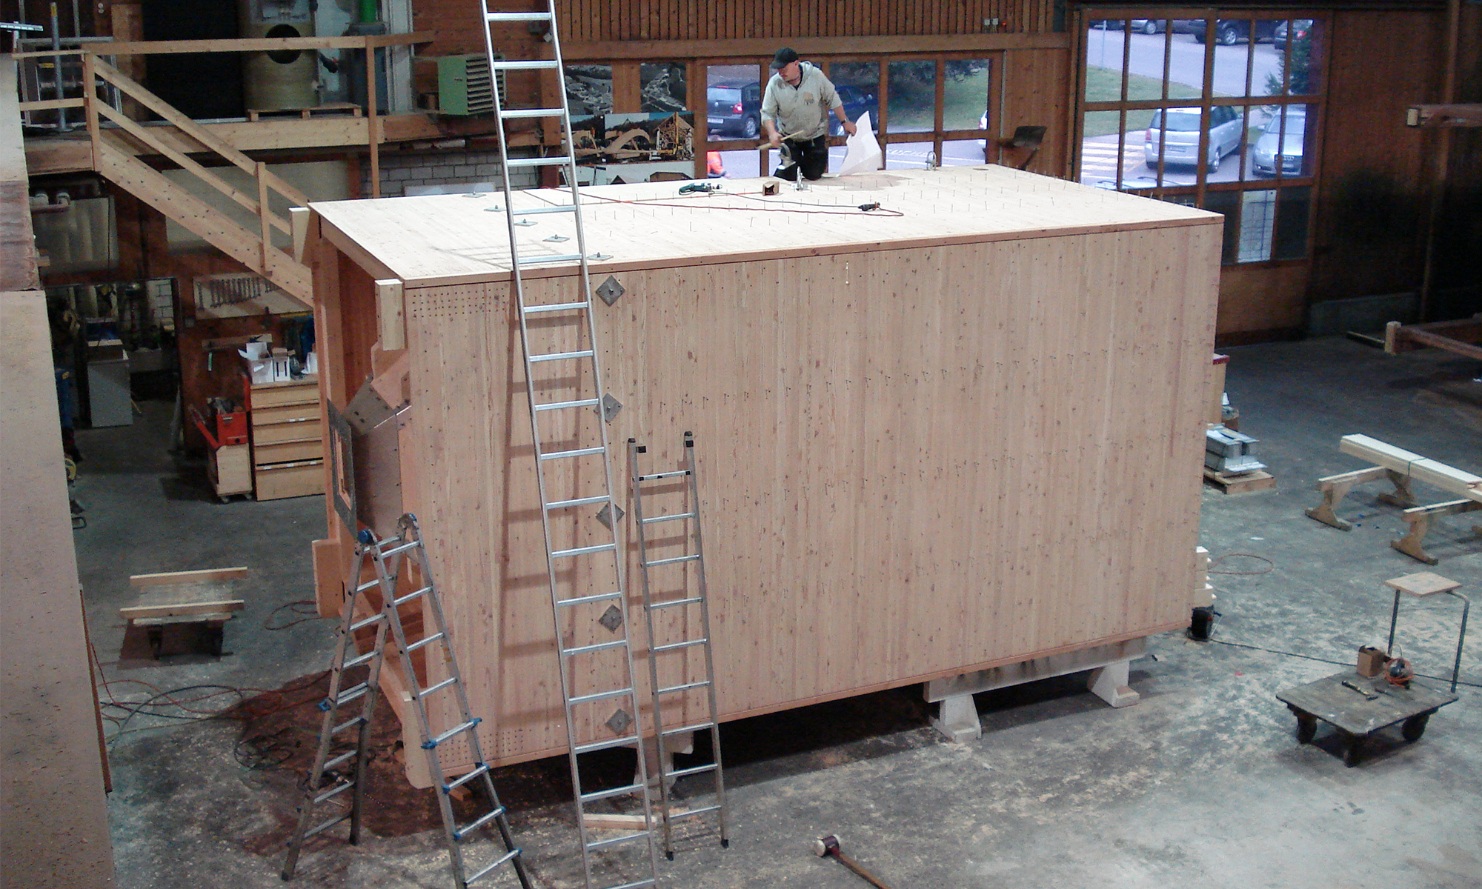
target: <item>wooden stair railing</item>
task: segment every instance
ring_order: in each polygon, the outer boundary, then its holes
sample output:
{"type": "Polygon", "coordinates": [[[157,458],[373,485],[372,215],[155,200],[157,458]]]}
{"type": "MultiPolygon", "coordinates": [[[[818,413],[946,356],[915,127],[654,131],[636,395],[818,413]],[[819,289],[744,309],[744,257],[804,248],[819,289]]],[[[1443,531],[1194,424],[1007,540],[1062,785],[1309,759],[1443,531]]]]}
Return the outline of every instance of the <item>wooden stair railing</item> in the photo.
{"type": "Polygon", "coordinates": [[[84,83],[89,84],[83,99],[95,170],[307,305],[312,306],[312,283],[309,269],[272,243],[272,230],[292,235],[289,222],[271,210],[268,197],[275,192],[295,206],[306,206],[308,196],[202,127],[157,96],[92,53],[83,53],[84,83]],[[206,150],[251,175],[256,185],[256,195],[245,194],[190,157],[97,97],[99,81],[112,87],[152,111],[206,150]],[[127,137],[160,154],[259,218],[259,232],[250,232],[208,203],[175,183],[139,159],[122,141],[127,137]],[[103,129],[101,119],[111,122],[117,129],[103,129]]]}

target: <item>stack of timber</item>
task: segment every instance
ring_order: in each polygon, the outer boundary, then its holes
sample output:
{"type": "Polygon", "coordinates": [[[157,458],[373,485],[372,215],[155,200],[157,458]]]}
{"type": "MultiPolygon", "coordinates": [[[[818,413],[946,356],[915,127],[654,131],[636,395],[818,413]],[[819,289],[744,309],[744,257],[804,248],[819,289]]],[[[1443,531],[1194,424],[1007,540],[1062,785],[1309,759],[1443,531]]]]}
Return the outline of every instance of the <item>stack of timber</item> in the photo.
{"type": "MultiPolygon", "coordinates": [[[[1217,215],[991,165],[834,178],[765,199],[760,180],[727,180],[722,194],[680,196],[672,183],[584,189],[583,219],[595,286],[612,276],[624,291],[613,304],[595,303],[606,390],[621,403],[608,437],[649,442],[656,462],[680,462],[660,444],[696,433],[721,720],[734,719],[1147,636],[1188,625],[1193,566],[1222,229],[1217,215]]],[[[406,402],[395,457],[353,472],[354,500],[393,504],[421,518],[474,709],[487,715],[483,750],[498,764],[554,755],[566,747],[519,334],[500,194],[313,204],[303,248],[315,271],[322,399],[341,411],[364,381],[406,402]]],[[[339,609],[353,531],[330,505],[328,536],[314,547],[320,610],[339,609]]],[[[537,224],[516,229],[522,258],[570,252],[576,240],[570,215],[529,215],[537,224]]],[[[524,276],[533,303],[580,299],[576,265],[558,263],[524,276]]],[[[569,199],[564,191],[518,192],[515,203],[531,210],[569,199]]],[[[624,522],[629,577],[636,577],[633,529],[624,522]]],[[[558,541],[579,540],[589,529],[556,527],[558,541]]],[[[619,457],[614,490],[630,489],[619,457]]]]}

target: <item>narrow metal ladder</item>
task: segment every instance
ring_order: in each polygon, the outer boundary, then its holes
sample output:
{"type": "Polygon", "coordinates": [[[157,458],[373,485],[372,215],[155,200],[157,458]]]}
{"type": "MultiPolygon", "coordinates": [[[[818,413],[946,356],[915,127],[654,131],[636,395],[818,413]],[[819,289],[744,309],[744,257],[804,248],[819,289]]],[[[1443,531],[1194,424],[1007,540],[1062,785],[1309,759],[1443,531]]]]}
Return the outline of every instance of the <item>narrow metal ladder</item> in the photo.
{"type": "Polygon", "coordinates": [[[369,529],[361,531],[346,588],[347,594],[333,661],[328,695],[318,706],[324,712],[318,750],[311,768],[295,834],[290,840],[281,878],[291,880],[304,842],[344,820],[351,822],[349,843],[358,844],[364,798],[368,747],[388,629],[401,656],[424,749],[436,788],[453,875],[458,889],[464,889],[510,865],[524,889],[531,885],[481,749],[476,729],[481,720],[472,716],[417,519],[409,513],[399,520],[396,536],[378,540],[369,529]],[[466,784],[482,788],[489,808],[471,821],[458,825],[449,795],[466,784]],[[496,827],[504,849],[470,871],[464,842],[492,823],[496,827]],[[454,726],[433,736],[427,712],[427,699],[452,690],[458,714],[454,726]],[[425,600],[424,614],[433,617],[433,631],[409,643],[397,608],[425,600]],[[448,776],[438,747],[455,739],[466,744],[475,768],[455,778],[448,776]],[[429,648],[426,676],[436,675],[432,652],[441,652],[446,677],[421,688],[412,664],[412,652],[429,648]],[[326,820],[313,824],[317,807],[351,790],[351,804],[326,820]],[[374,588],[380,592],[382,607],[373,615],[357,619],[354,608],[359,597],[374,588]],[[375,642],[367,653],[359,654],[354,634],[374,626],[375,642]],[[409,561],[416,567],[410,581],[421,586],[397,596],[403,568],[409,561]],[[345,672],[360,666],[368,667],[366,679],[344,688],[345,672]],[[357,732],[353,748],[331,755],[332,751],[351,730],[357,732]],[[341,709],[360,699],[359,714],[342,720],[341,709]],[[368,563],[374,566],[374,578],[364,580],[368,563]]]}
{"type": "Polygon", "coordinates": [[[598,886],[594,879],[620,879],[620,883],[601,883],[609,889],[657,886],[657,855],[627,615],[623,557],[616,535],[622,512],[615,498],[607,426],[621,406],[603,389],[570,117],[564,94],[565,75],[554,0],[548,0],[545,11],[491,11],[492,0],[482,0],[487,57],[493,77],[514,71],[552,72],[563,98],[549,107],[507,108],[498,88],[494,92],[494,110],[499,125],[503,205],[509,236],[512,290],[518,312],[535,463],[575,805],[586,889],[598,886]],[[565,153],[557,157],[509,157],[510,121],[559,120],[565,153]],[[588,831],[588,807],[632,796],[642,798],[642,829],[594,840],[588,831]],[[533,30],[547,29],[553,58],[538,60],[509,60],[496,53],[490,25],[522,25],[533,30]],[[510,172],[559,166],[565,174],[569,203],[517,199],[510,172]],[[593,753],[630,746],[638,753],[635,782],[615,787],[598,787],[593,753]],[[529,269],[575,263],[580,275],[526,281],[529,269]],[[536,244],[568,242],[574,234],[575,253],[547,252],[536,244]],[[547,238],[534,231],[523,248],[518,233],[541,225],[552,230],[547,238]],[[643,862],[636,862],[640,845],[647,845],[643,862]]]}
{"type": "Polygon", "coordinates": [[[644,609],[650,649],[648,660],[658,762],[664,849],[670,861],[674,856],[672,822],[716,812],[722,848],[729,845],[708,595],[704,566],[694,436],[688,430],[683,436],[684,468],[643,474],[638,460],[648,449],[629,438],[629,460],[644,609]],[[678,735],[709,730],[714,762],[671,770],[670,739],[678,735]],[[676,812],[670,797],[670,785],[682,777],[712,774],[714,803],[676,812]],[[666,699],[690,713],[702,691],[707,717],[666,728],[664,716],[666,699]],[[671,627],[683,637],[661,640],[655,625],[655,613],[670,612],[671,627]],[[688,667],[696,648],[703,653],[701,678],[695,678],[688,667]],[[649,537],[671,523],[682,523],[681,531],[655,541],[649,537]],[[648,487],[661,506],[652,515],[645,507],[643,488],[648,487]],[[662,591],[655,595],[655,572],[666,578],[662,591]],[[665,554],[653,559],[649,553],[655,542],[665,554]],[[660,661],[678,664],[677,668],[661,669],[660,661]],[[698,623],[698,635],[691,629],[698,623]]]}

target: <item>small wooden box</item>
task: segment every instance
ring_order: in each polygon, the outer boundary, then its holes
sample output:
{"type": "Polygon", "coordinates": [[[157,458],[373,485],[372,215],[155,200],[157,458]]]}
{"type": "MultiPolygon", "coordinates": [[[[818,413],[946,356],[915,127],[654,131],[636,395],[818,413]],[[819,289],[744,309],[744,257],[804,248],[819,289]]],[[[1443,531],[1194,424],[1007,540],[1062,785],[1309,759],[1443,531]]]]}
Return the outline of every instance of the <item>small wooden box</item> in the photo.
{"type": "Polygon", "coordinates": [[[253,478],[250,447],[246,443],[237,445],[224,445],[213,451],[208,466],[208,476],[217,497],[223,500],[235,494],[251,494],[253,490],[253,478]]]}
{"type": "Polygon", "coordinates": [[[1383,650],[1370,646],[1363,646],[1358,650],[1357,665],[1357,670],[1360,675],[1366,677],[1374,677],[1379,675],[1383,670],[1388,658],[1383,650]]]}

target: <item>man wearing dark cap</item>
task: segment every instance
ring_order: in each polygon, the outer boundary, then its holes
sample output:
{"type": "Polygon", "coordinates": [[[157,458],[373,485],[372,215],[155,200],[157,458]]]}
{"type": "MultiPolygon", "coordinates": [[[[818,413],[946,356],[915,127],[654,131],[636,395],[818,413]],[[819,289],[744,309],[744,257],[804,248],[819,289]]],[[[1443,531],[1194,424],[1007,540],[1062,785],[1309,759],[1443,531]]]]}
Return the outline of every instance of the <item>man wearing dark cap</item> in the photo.
{"type": "Polygon", "coordinates": [[[800,172],[806,180],[820,179],[827,168],[828,158],[827,133],[827,115],[831,112],[839,119],[845,132],[854,136],[856,125],[848,120],[834,86],[820,69],[808,62],[800,61],[794,49],[784,47],[777,51],[771,67],[776,72],[768,82],[762,104],[762,125],[772,147],[779,148],[786,144],[783,162],[773,174],[780,178],[795,182],[800,172]]]}

